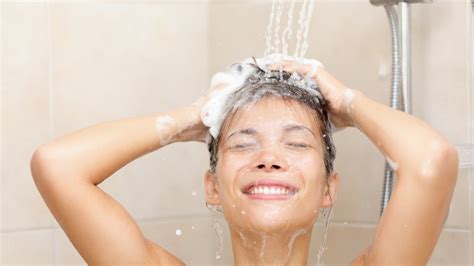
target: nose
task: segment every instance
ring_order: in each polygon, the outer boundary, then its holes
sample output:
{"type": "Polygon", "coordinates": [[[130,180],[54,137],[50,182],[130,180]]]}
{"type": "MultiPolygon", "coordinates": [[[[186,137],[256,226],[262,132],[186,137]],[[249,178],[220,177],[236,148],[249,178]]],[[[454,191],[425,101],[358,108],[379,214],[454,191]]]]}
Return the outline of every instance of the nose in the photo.
{"type": "Polygon", "coordinates": [[[267,172],[276,171],[286,171],[288,168],[288,164],[285,157],[278,151],[274,149],[265,149],[267,150],[262,150],[259,154],[255,162],[256,162],[254,168],[255,170],[267,172]]]}

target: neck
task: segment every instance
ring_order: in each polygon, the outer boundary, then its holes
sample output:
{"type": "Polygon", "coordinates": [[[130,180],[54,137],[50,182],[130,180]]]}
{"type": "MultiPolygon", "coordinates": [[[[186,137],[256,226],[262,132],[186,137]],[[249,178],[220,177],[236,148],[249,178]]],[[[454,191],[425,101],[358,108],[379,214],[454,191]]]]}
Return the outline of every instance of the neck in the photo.
{"type": "Polygon", "coordinates": [[[231,234],[231,239],[235,265],[307,265],[308,253],[311,238],[312,228],[297,229],[287,232],[277,232],[273,233],[255,232],[230,228],[231,234]]]}

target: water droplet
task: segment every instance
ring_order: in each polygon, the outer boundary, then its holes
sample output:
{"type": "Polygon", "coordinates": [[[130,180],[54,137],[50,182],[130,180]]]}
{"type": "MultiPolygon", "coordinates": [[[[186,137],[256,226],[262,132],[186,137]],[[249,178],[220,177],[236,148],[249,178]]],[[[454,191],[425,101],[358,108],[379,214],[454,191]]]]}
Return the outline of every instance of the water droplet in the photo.
{"type": "Polygon", "coordinates": [[[191,228],[193,231],[195,228],[194,224],[191,228]]]}
{"type": "Polygon", "coordinates": [[[243,210],[240,212],[244,215],[245,215],[245,211],[243,210]]]}
{"type": "Polygon", "coordinates": [[[192,191],[191,195],[192,193],[192,196],[196,196],[197,194],[197,192],[196,191],[192,191]]]}
{"type": "Polygon", "coordinates": [[[215,231],[219,240],[219,250],[216,251],[216,259],[219,259],[221,254],[223,250],[223,230],[219,223],[217,219],[217,214],[213,213],[212,216],[212,224],[211,224],[215,231]]]}
{"type": "Polygon", "coordinates": [[[231,206],[235,208],[237,206],[234,204],[231,206]]]}
{"type": "Polygon", "coordinates": [[[349,223],[345,222],[344,221],[344,225],[347,225],[349,223]]]}
{"type": "Polygon", "coordinates": [[[182,234],[182,231],[179,229],[176,230],[176,235],[179,236],[183,235],[182,234]]]}

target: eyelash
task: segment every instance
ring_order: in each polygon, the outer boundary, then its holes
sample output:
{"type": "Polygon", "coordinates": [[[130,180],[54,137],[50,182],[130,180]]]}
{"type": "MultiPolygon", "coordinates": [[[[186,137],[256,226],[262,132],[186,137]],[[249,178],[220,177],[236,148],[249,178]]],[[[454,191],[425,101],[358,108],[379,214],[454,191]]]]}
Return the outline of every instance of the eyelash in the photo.
{"type": "MultiPolygon", "coordinates": [[[[238,144],[230,147],[230,149],[241,149],[248,148],[254,145],[253,143],[246,143],[242,144],[238,144]]],[[[310,146],[304,143],[287,143],[287,145],[292,147],[295,148],[306,148],[310,147],[310,146]]]]}
{"type": "Polygon", "coordinates": [[[230,149],[238,149],[247,148],[253,145],[253,143],[248,143],[244,144],[238,144],[230,147],[230,149]]]}
{"type": "Polygon", "coordinates": [[[310,146],[304,143],[288,143],[288,145],[296,148],[306,148],[310,146]]]}

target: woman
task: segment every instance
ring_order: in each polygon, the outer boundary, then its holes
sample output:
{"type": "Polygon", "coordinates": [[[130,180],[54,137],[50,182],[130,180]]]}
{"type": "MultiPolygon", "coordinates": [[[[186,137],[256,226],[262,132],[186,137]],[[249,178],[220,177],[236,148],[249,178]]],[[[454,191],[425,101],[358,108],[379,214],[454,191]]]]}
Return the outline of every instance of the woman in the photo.
{"type": "Polygon", "coordinates": [[[288,58],[276,64],[261,65],[257,62],[240,64],[254,69],[248,73],[239,67],[230,69],[241,74],[245,72],[244,86],[226,86],[226,82],[214,82],[216,90],[189,106],[153,115],[104,123],[83,129],[43,145],[36,150],[31,161],[31,169],[36,185],[49,208],[79,253],[88,264],[145,264],[154,265],[185,264],[181,260],[156,244],[145,238],[132,218],[121,205],[96,186],[126,164],[148,153],[175,142],[195,141],[208,142],[212,165],[205,175],[206,204],[219,207],[223,212],[230,229],[235,265],[306,265],[312,227],[322,208],[330,208],[335,201],[339,175],[331,168],[334,156],[328,112],[332,123],[336,128],[357,127],[373,142],[392,164],[398,178],[389,203],[378,225],[373,243],[359,256],[353,260],[352,265],[409,264],[426,264],[434,248],[446,218],[457,176],[458,157],[454,148],[447,140],[418,118],[390,108],[371,100],[359,91],[348,88],[329,74],[324,68],[288,58]],[[224,98],[227,104],[221,114],[209,103],[221,103],[224,98]],[[315,89],[311,82],[315,82],[319,88],[315,89]]]}

